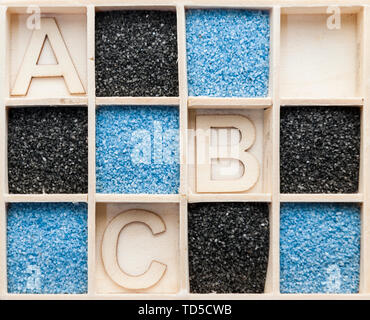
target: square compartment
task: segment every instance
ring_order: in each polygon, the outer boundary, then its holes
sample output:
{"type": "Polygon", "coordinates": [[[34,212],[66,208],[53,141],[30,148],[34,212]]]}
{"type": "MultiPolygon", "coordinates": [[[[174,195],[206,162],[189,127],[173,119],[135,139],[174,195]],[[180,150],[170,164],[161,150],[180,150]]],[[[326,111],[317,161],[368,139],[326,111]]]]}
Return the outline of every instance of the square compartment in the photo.
{"type": "Polygon", "coordinates": [[[357,204],[325,203],[285,203],[281,205],[280,218],[280,293],[359,293],[360,269],[361,216],[361,207],[357,204]]]}
{"type": "Polygon", "coordinates": [[[225,202],[223,203],[193,203],[188,205],[189,272],[191,293],[264,293],[269,256],[269,235],[270,231],[269,220],[269,205],[265,203],[225,202]]]}
{"type": "Polygon", "coordinates": [[[232,97],[267,97],[269,90],[270,56],[270,12],[266,10],[222,9],[187,9],[186,14],[187,69],[189,96],[232,97]]]}
{"type": "Polygon", "coordinates": [[[280,78],[280,96],[284,98],[343,98],[354,97],[363,95],[360,70],[361,42],[362,13],[361,9],[336,7],[339,11],[338,22],[339,29],[335,28],[335,20],[331,20],[336,11],[326,13],[327,6],[322,8],[291,8],[283,9],[281,17],[281,48],[280,61],[281,65],[280,78]]]}
{"type": "Polygon", "coordinates": [[[88,185],[88,118],[86,106],[33,106],[24,107],[9,108],[7,114],[8,119],[7,124],[7,162],[8,192],[15,194],[78,194],[87,193],[88,185]]]}
{"type": "Polygon", "coordinates": [[[144,194],[177,194],[180,183],[179,126],[179,108],[175,106],[117,106],[99,106],[96,115],[96,187],[97,193],[144,194]]]}
{"type": "MultiPolygon", "coordinates": [[[[31,41],[32,34],[43,28],[43,19],[38,30],[37,12],[28,13],[28,8],[18,7],[8,9],[8,32],[9,34],[7,60],[8,59],[8,83],[7,93],[9,97],[44,98],[66,98],[78,96],[86,96],[87,90],[87,26],[86,9],[81,7],[69,8],[41,7],[41,19],[46,18],[53,18],[56,24],[62,39],[62,44],[54,37],[55,46],[60,46],[64,50],[58,49],[58,52],[64,52],[65,47],[70,59],[74,77],[69,83],[76,83],[80,93],[71,93],[64,78],[60,76],[50,77],[39,77],[31,79],[26,95],[22,94],[14,94],[15,83],[31,41]]],[[[53,65],[58,64],[54,49],[51,45],[50,38],[46,36],[37,62],[38,65],[53,65]]],[[[32,46],[33,50],[39,50],[39,46],[32,46]]],[[[20,85],[22,88],[26,85],[20,85]]]]}
{"type": "MultiPolygon", "coordinates": [[[[189,111],[188,153],[189,183],[189,194],[202,194],[207,193],[228,194],[232,193],[247,194],[247,193],[256,194],[271,193],[272,159],[272,136],[271,132],[272,120],[272,107],[264,109],[198,109],[189,111]],[[259,175],[256,182],[252,187],[245,191],[237,192],[231,192],[227,191],[221,192],[197,192],[197,162],[196,147],[197,143],[196,118],[199,115],[216,115],[222,118],[225,115],[239,115],[247,117],[254,125],[256,134],[254,143],[246,152],[251,154],[257,161],[259,165],[259,175]]],[[[244,167],[239,161],[239,173],[235,172],[227,178],[223,180],[220,170],[224,166],[220,162],[218,167],[210,165],[211,172],[211,176],[218,180],[229,182],[232,180],[237,182],[241,171],[244,167]]],[[[232,160],[235,162],[229,162],[230,169],[237,160],[232,160]]],[[[227,143],[231,142],[232,137],[228,136],[227,143]]],[[[211,132],[211,142],[213,138],[213,134],[211,132]]],[[[228,167],[225,163],[225,168],[228,167]]]]}
{"type": "Polygon", "coordinates": [[[174,203],[99,203],[96,206],[96,267],[94,276],[96,283],[96,291],[98,294],[107,293],[177,293],[179,289],[181,276],[179,270],[180,257],[179,236],[179,205],[174,203]],[[133,209],[149,211],[155,214],[161,218],[165,225],[165,231],[159,234],[153,235],[148,225],[143,222],[132,222],[128,225],[123,227],[120,232],[117,241],[117,250],[116,259],[121,270],[125,273],[132,276],[138,276],[146,272],[154,260],[166,265],[167,268],[160,280],[150,287],[145,289],[128,289],[121,286],[112,279],[105,269],[102,257],[102,244],[107,226],[111,224],[112,220],[121,214],[133,209]]]}
{"type": "Polygon", "coordinates": [[[130,9],[124,10],[124,6],[107,12],[105,7],[97,8],[95,20],[95,46],[96,95],[100,97],[118,96],[153,97],[170,97],[179,95],[178,80],[177,21],[175,8],[162,8],[158,6],[155,11],[143,8],[134,10],[130,9]]]}
{"type": "Polygon", "coordinates": [[[88,246],[87,203],[12,203],[7,206],[7,267],[8,293],[67,294],[82,294],[87,293],[88,281],[88,246]]]}
{"type": "Polygon", "coordinates": [[[330,106],[304,107],[298,106],[296,107],[282,107],[280,123],[280,193],[287,193],[356,193],[363,188],[360,182],[361,118],[361,107],[340,107],[330,106]]]}

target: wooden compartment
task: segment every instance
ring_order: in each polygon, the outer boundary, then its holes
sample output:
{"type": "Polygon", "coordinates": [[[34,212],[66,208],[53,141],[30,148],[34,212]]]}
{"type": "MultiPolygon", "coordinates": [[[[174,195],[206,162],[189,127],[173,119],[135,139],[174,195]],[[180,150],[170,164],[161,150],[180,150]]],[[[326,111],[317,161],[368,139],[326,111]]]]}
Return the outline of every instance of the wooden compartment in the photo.
{"type": "Polygon", "coordinates": [[[8,9],[7,15],[8,27],[8,34],[7,56],[8,64],[7,77],[9,82],[7,85],[8,97],[17,99],[56,98],[63,100],[62,98],[82,97],[86,96],[87,88],[87,31],[86,8],[80,7],[67,7],[63,8],[57,7],[18,7],[8,9]],[[63,65],[57,73],[66,72],[67,64],[73,77],[67,81],[60,75],[49,77],[32,77],[31,81],[21,81],[21,75],[29,72],[35,75],[43,71],[29,70],[34,64],[34,54],[38,54],[36,66],[43,68],[49,66],[61,64],[57,58],[69,56],[69,59],[63,59],[63,65]],[[39,40],[44,39],[41,49],[39,40]],[[49,35],[38,34],[46,31],[49,35]],[[23,91],[27,85],[27,91],[23,91]]]}
{"type": "MultiPolygon", "coordinates": [[[[271,150],[272,108],[251,109],[247,108],[243,109],[210,109],[205,109],[189,110],[188,154],[189,186],[190,198],[196,200],[216,199],[223,200],[242,199],[270,201],[271,197],[271,150]],[[234,115],[246,117],[252,122],[255,129],[255,139],[253,143],[247,151],[257,159],[259,173],[255,183],[252,187],[245,191],[237,192],[213,192],[210,187],[209,192],[199,191],[197,174],[198,166],[202,164],[198,154],[202,147],[196,144],[201,143],[202,139],[200,130],[197,124],[197,116],[214,116],[215,120],[230,115],[234,115]]],[[[240,177],[248,168],[235,158],[230,160],[224,159],[213,161],[210,166],[211,174],[211,180],[217,180],[224,181],[231,184],[231,181],[240,182],[240,177]],[[223,176],[222,169],[231,170],[230,174],[223,176]]],[[[220,148],[225,146],[229,147],[239,143],[237,139],[242,137],[240,131],[236,132],[237,128],[231,127],[229,128],[211,128],[210,147],[214,144],[220,143],[216,147],[220,148]],[[219,130],[228,130],[227,133],[219,130]],[[236,135],[233,140],[234,133],[236,135]]],[[[246,175],[250,174],[247,170],[246,175]]]]}
{"type": "MultiPolygon", "coordinates": [[[[18,192],[17,193],[9,191],[9,174],[10,168],[8,155],[10,142],[8,141],[9,127],[9,114],[10,110],[17,111],[18,108],[23,109],[28,112],[26,118],[32,118],[32,113],[35,108],[42,109],[47,108],[46,114],[54,109],[63,108],[64,112],[68,108],[79,107],[81,111],[86,109],[85,118],[85,124],[87,124],[87,106],[78,102],[67,106],[63,104],[59,105],[43,105],[39,99],[32,100],[28,100],[24,106],[22,102],[27,101],[22,99],[13,102],[15,103],[11,106],[6,105],[4,117],[5,123],[5,131],[6,137],[4,141],[4,152],[1,156],[1,160],[4,165],[5,174],[4,177],[5,178],[4,195],[10,202],[18,202],[29,199],[34,202],[41,201],[51,201],[61,199],[73,199],[77,201],[86,201],[87,197],[87,191],[71,193],[64,191],[60,192],[51,192],[43,188],[42,192],[38,191],[30,192],[29,189],[26,193],[18,192]],[[19,101],[21,105],[17,105],[19,101]],[[36,105],[31,104],[36,102],[36,105]]],[[[44,145],[50,143],[52,138],[50,132],[38,136],[38,140],[34,140],[39,142],[32,151],[34,152],[33,156],[40,156],[41,149],[37,145],[44,145]]],[[[46,153],[52,158],[57,159],[60,151],[62,151],[56,146],[55,139],[54,142],[50,147],[46,153]]],[[[18,134],[23,131],[26,132],[27,128],[27,123],[30,124],[27,120],[26,121],[15,124],[12,130],[18,134]]],[[[29,174],[37,174],[38,170],[33,164],[26,169],[27,173],[21,177],[26,180],[31,181],[29,174]]],[[[26,141],[22,138],[24,148],[29,148],[26,154],[29,156],[31,152],[31,148],[30,140],[26,141]]],[[[44,177],[36,176],[39,181],[45,182],[45,177],[49,177],[53,174],[50,170],[44,177]]],[[[59,141],[63,141],[63,137],[60,134],[53,137],[59,141]]],[[[68,154],[71,155],[74,147],[72,141],[70,147],[73,148],[68,150],[68,154]]],[[[16,152],[23,152],[18,148],[12,146],[16,152]]],[[[42,130],[48,127],[44,122],[44,126],[39,128],[42,130]]],[[[78,176],[82,171],[76,170],[76,176],[78,176]]],[[[75,125],[80,125],[75,118],[75,125]]],[[[59,113],[59,114],[61,120],[64,116],[59,113]]],[[[52,101],[58,103],[58,98],[52,101]]],[[[48,157],[46,157],[43,163],[46,163],[48,157]]],[[[87,156],[85,152],[85,158],[88,163],[87,156]]],[[[87,150],[87,142],[85,147],[87,150]]],[[[33,125],[39,125],[34,123],[33,125]]],[[[85,175],[86,173],[86,167],[85,169],[85,175]]],[[[87,182],[86,184],[86,190],[87,188],[87,182]]],[[[87,179],[86,174],[85,177],[87,179]]]]}
{"type": "Polygon", "coordinates": [[[351,11],[336,6],[334,11],[330,6],[327,11],[323,8],[306,10],[290,9],[282,10],[281,21],[281,49],[280,94],[282,98],[343,98],[358,97],[363,95],[361,74],[362,18],[362,11],[358,8],[351,11]]]}
{"type": "Polygon", "coordinates": [[[115,203],[98,203],[96,209],[96,260],[95,275],[96,293],[100,294],[123,293],[178,293],[180,281],[179,266],[179,204],[151,203],[140,204],[134,203],[127,204],[115,203]],[[128,226],[123,228],[119,234],[117,249],[117,258],[119,266],[124,272],[137,277],[146,272],[152,260],[160,262],[167,265],[167,269],[159,281],[149,288],[145,289],[134,289],[130,290],[120,286],[111,279],[104,268],[102,257],[102,241],[107,225],[118,215],[132,209],[149,211],[158,215],[163,221],[165,225],[165,231],[157,235],[152,235],[149,228],[143,223],[137,222],[133,222],[128,226]]]}

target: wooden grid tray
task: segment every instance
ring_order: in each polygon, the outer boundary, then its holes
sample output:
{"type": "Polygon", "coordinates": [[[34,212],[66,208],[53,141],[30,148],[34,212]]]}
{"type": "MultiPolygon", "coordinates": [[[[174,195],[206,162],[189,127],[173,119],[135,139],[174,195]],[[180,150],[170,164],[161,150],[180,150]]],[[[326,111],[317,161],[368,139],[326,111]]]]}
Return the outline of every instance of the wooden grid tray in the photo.
{"type": "MultiPolygon", "coordinates": [[[[278,0],[235,0],[230,2],[215,0],[162,0],[158,1],[88,0],[71,1],[55,0],[2,0],[0,4],[0,112],[0,291],[1,299],[318,299],[370,299],[370,101],[370,0],[358,0],[355,5],[351,0],[336,1],[278,0]],[[97,194],[95,188],[95,113],[98,105],[118,105],[178,105],[180,112],[180,193],[175,195],[137,195],[97,194]],[[13,202],[88,202],[88,294],[53,295],[45,294],[7,294],[6,251],[6,205],[13,202]],[[187,82],[185,12],[186,8],[213,8],[217,7],[263,9],[270,11],[271,30],[270,43],[270,76],[269,95],[265,98],[228,98],[188,97],[187,82]],[[360,290],[358,294],[281,294],[279,288],[280,277],[279,252],[280,202],[354,202],[362,205],[360,290]],[[270,249],[265,294],[190,294],[189,289],[187,223],[187,202],[206,202],[224,201],[267,202],[270,208],[270,249]],[[123,203],[129,205],[133,203],[177,204],[179,212],[179,267],[178,292],[173,294],[125,293],[103,294],[97,292],[96,273],[98,248],[96,248],[96,206],[102,203],[123,203]],[[179,91],[179,97],[95,97],[95,14],[96,10],[129,9],[154,9],[163,8],[177,11],[179,91]],[[60,194],[18,195],[8,193],[7,178],[7,108],[28,105],[88,105],[88,194],[60,194]],[[361,132],[361,152],[359,192],[355,194],[280,194],[279,161],[280,108],[293,105],[358,106],[361,110],[362,121],[361,132]],[[87,26],[86,86],[88,94],[63,98],[31,97],[11,97],[9,93],[10,63],[9,45],[10,15],[25,13],[28,5],[39,5],[42,12],[85,15],[87,26]],[[264,141],[264,146],[270,148],[271,161],[264,167],[266,187],[257,192],[234,194],[198,194],[191,188],[194,179],[189,161],[187,131],[191,118],[190,113],[198,110],[219,108],[238,109],[269,110],[269,138],[264,141]],[[290,96],[285,77],[282,72],[283,68],[294,68],[296,62],[290,55],[291,51],[281,46],[286,14],[326,14],[326,8],[330,5],[339,5],[343,13],[357,14],[356,27],[359,50],[356,88],[345,90],[343,97],[339,88],[337,96],[323,98],[319,96],[305,97],[297,95],[293,87],[290,96]]],[[[350,86],[345,78],[342,83],[329,84],[324,90],[335,90],[337,86],[350,86]]]]}

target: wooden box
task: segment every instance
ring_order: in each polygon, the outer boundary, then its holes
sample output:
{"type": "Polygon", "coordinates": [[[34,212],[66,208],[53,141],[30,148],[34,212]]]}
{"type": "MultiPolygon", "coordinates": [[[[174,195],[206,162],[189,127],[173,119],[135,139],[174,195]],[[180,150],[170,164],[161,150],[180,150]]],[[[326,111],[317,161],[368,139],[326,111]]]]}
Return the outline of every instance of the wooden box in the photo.
{"type": "MultiPolygon", "coordinates": [[[[74,6],[62,0],[5,0],[0,5],[0,237],[0,299],[318,299],[370,299],[370,81],[370,0],[359,0],[354,7],[349,0],[336,1],[300,0],[235,0],[230,2],[217,0],[167,0],[153,1],[95,0],[77,1],[74,6]],[[95,138],[96,108],[103,105],[170,105],[179,107],[180,157],[180,194],[96,194],[95,155],[95,138]],[[12,294],[7,292],[7,204],[15,202],[84,202],[88,204],[88,292],[84,294],[12,294]],[[224,98],[188,96],[185,13],[187,8],[243,8],[268,10],[270,14],[270,71],[268,96],[259,98],[224,98]],[[332,202],[357,203],[361,205],[361,253],[359,294],[281,294],[280,289],[280,204],[285,202],[332,202]],[[270,226],[269,260],[264,294],[192,294],[189,287],[188,246],[188,203],[203,202],[229,202],[265,202],[269,204],[270,226]],[[95,97],[95,13],[99,11],[120,10],[126,9],[173,10],[177,16],[179,97],[95,97]],[[21,106],[71,105],[88,106],[88,194],[12,194],[8,193],[7,160],[7,110],[21,106]],[[361,111],[361,148],[359,193],[354,194],[280,194],[280,110],[287,106],[357,106],[361,111]],[[195,138],[189,134],[188,129],[194,129],[195,116],[200,114],[244,114],[255,122],[257,138],[254,152],[260,164],[260,175],[254,187],[244,192],[196,192],[195,158],[195,138]],[[158,259],[165,259],[173,272],[164,282],[148,290],[125,290],[113,283],[103,269],[101,258],[102,235],[109,219],[120,211],[134,208],[157,211],[167,222],[167,235],[159,245],[163,253],[158,259]],[[30,5],[39,8],[44,17],[56,17],[83,87],[80,93],[71,94],[60,78],[34,78],[26,95],[11,94],[30,32],[23,32],[30,5]],[[324,28],[327,19],[336,9],[340,9],[342,30],[338,32],[324,28]]],[[[137,226],[123,239],[137,244],[136,234],[141,233],[147,245],[152,241],[142,226],[137,226]]],[[[41,58],[48,64],[52,59],[52,53],[48,47],[41,58]]],[[[137,270],[134,263],[127,268],[137,270]]],[[[137,254],[132,249],[129,254],[137,254]]]]}

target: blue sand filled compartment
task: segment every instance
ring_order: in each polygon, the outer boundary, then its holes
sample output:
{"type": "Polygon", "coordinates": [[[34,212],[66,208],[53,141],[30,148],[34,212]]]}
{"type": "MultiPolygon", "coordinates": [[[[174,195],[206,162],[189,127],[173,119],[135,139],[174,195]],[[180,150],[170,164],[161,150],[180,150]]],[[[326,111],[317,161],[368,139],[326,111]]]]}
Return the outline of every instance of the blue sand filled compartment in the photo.
{"type": "Polygon", "coordinates": [[[7,226],[7,260],[8,292],[13,293],[66,294],[78,294],[87,293],[87,210],[87,205],[83,203],[13,203],[8,205],[7,226]]]}
{"type": "Polygon", "coordinates": [[[268,95],[269,70],[270,30],[269,11],[228,9],[191,9],[186,11],[187,61],[189,96],[239,97],[264,97],[268,95]]]}
{"type": "Polygon", "coordinates": [[[359,287],[361,225],[360,206],[353,204],[300,203],[286,203],[281,205],[280,236],[280,292],[285,293],[358,293],[359,287]]]}
{"type": "Polygon", "coordinates": [[[177,194],[180,182],[179,145],[179,112],[178,107],[164,106],[106,106],[98,108],[96,116],[96,188],[98,193],[147,194],[177,194]]]}

